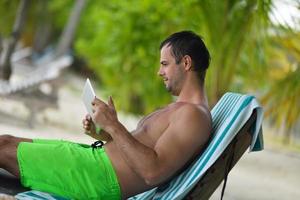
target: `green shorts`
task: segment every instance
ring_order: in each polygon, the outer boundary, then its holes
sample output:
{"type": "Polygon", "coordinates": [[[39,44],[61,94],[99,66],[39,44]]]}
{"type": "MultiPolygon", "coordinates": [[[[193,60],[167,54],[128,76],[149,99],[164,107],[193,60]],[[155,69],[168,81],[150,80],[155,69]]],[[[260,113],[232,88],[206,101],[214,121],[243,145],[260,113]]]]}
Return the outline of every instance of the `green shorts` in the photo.
{"type": "Polygon", "coordinates": [[[57,140],[43,140],[37,139],[32,142],[21,142],[18,147],[17,155],[20,171],[20,176],[22,185],[29,188],[54,194],[67,198],[76,199],[95,199],[108,200],[121,199],[121,193],[116,174],[108,157],[103,148],[92,149],[89,145],[85,145],[69,142],[57,140]]]}

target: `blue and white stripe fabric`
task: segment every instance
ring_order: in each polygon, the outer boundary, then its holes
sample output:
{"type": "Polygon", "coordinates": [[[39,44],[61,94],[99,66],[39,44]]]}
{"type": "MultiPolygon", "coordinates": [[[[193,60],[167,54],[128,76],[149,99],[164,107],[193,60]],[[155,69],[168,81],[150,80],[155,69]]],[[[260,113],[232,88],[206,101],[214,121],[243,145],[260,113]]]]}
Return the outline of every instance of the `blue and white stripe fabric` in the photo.
{"type": "Polygon", "coordinates": [[[211,111],[213,123],[213,138],[204,153],[197,159],[182,173],[178,176],[172,179],[169,183],[162,188],[158,187],[128,199],[130,200],[146,200],[153,199],[151,200],[166,199],[179,200],[184,198],[191,190],[201,178],[207,170],[217,159],[233,139],[238,132],[250,117],[255,109],[257,113],[257,117],[255,126],[252,130],[252,139],[250,147],[250,151],[258,151],[263,149],[263,141],[261,125],[262,125],[263,111],[254,96],[237,94],[238,93],[226,93],[215,106],[211,111]]]}
{"type": "Polygon", "coordinates": [[[47,193],[34,190],[30,190],[32,191],[28,191],[21,193],[20,193],[15,196],[15,199],[20,200],[67,200],[67,199],[60,197],[47,193]]]}

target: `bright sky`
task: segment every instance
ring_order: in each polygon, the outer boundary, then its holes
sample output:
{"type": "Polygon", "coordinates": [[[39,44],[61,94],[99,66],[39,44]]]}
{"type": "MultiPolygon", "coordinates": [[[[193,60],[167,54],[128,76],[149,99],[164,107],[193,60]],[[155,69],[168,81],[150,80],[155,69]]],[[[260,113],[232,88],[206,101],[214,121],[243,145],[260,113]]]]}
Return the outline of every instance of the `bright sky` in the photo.
{"type": "Polygon", "coordinates": [[[271,15],[270,14],[271,19],[273,22],[285,25],[289,25],[291,27],[295,29],[300,29],[300,0],[275,0],[274,3],[274,9],[271,15]]]}

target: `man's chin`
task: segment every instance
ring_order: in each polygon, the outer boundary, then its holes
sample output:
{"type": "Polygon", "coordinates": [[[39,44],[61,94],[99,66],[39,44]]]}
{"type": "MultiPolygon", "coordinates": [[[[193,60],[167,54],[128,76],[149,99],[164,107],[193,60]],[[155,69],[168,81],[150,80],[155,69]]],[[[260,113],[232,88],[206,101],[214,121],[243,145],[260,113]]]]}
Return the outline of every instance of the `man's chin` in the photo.
{"type": "Polygon", "coordinates": [[[166,86],[166,90],[173,96],[178,96],[178,93],[173,90],[171,89],[173,88],[167,87],[166,86]]]}
{"type": "Polygon", "coordinates": [[[170,87],[166,86],[166,88],[167,92],[172,93],[172,91],[170,87]]]}

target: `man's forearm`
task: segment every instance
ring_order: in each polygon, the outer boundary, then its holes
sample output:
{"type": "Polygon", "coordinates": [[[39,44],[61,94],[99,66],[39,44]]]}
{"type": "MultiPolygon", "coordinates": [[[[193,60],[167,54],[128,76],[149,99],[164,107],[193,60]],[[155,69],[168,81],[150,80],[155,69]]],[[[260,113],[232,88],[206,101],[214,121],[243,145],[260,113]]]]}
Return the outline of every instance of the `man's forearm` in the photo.
{"type": "Polygon", "coordinates": [[[111,137],[109,134],[102,130],[100,131],[102,132],[91,134],[88,133],[86,134],[93,138],[97,140],[105,141],[106,142],[111,141],[112,138],[111,137]]]}
{"type": "Polygon", "coordinates": [[[121,123],[117,122],[108,130],[107,130],[110,134],[114,142],[119,149],[123,157],[129,166],[142,178],[148,183],[152,180],[155,175],[154,173],[157,171],[158,164],[158,157],[155,151],[141,143],[133,137],[121,123]]]}

